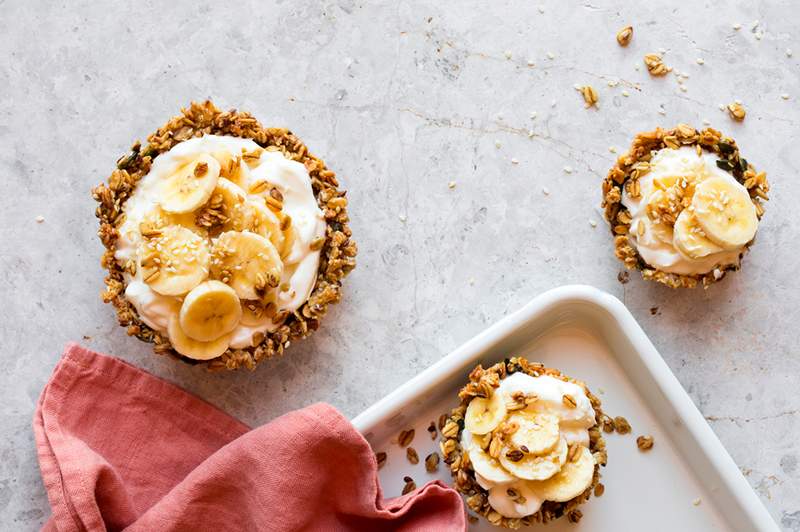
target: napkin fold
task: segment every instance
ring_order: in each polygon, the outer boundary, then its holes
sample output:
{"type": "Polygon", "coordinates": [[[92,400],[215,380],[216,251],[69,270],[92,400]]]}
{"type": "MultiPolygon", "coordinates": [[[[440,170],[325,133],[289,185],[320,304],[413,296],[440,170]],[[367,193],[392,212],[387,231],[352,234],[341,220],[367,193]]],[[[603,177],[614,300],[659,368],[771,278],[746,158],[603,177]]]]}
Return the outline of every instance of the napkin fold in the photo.
{"type": "Polygon", "coordinates": [[[436,480],[405,496],[384,500],[373,452],[364,437],[332,406],[320,403],[287,414],[253,430],[208,403],[179,388],[115,358],[99,354],[70,343],[40,397],[34,419],[34,431],[42,476],[53,514],[43,529],[63,531],[127,530],[134,531],[244,530],[288,531],[313,530],[336,531],[463,531],[466,527],[465,511],[459,494],[436,480]]]}

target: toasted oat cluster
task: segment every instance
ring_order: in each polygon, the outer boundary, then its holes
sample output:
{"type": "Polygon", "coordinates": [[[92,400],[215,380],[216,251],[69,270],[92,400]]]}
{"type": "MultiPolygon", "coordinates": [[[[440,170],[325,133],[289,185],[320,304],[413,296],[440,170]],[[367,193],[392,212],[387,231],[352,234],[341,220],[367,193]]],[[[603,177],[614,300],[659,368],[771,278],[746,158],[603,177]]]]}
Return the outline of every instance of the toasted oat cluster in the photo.
{"type": "Polygon", "coordinates": [[[680,124],[675,128],[667,130],[659,128],[636,135],[629,151],[620,157],[604,179],[602,187],[605,218],[610,224],[615,244],[615,253],[628,269],[639,269],[644,279],[656,281],[673,288],[702,286],[706,287],[723,278],[726,272],[739,269],[741,259],[752,243],[755,227],[765,212],[761,201],[768,200],[769,185],[765,172],[760,172],[741,156],[736,141],[711,128],[699,130],[685,124],[680,124]],[[640,200],[642,193],[641,180],[652,171],[651,159],[663,149],[677,150],[692,146],[699,158],[709,153],[716,158],[716,168],[728,174],[729,184],[719,183],[720,179],[707,179],[707,184],[695,183],[680,176],[668,176],[654,179],[652,185],[653,193],[646,206],[646,219],[642,223],[634,222],[632,214],[624,204],[624,196],[640,200]],[[643,236],[645,228],[668,235],[662,241],[669,241],[674,233],[686,236],[675,241],[678,252],[692,260],[712,260],[716,253],[733,253],[733,259],[700,273],[678,273],[665,271],[645,261],[635,243],[635,238],[643,236]],[[727,215],[731,217],[738,212],[752,217],[747,224],[751,233],[740,231],[730,239],[731,228],[727,234],[713,229],[727,229],[718,221],[727,215]],[[702,215],[715,218],[716,227],[696,223],[695,218],[702,215]],[[730,192],[734,188],[741,190],[742,204],[737,204],[730,192]],[[703,202],[702,207],[697,205],[699,199],[703,202]],[[745,239],[735,240],[745,234],[745,239]]]}
{"type": "Polygon", "coordinates": [[[614,423],[602,411],[600,400],[590,392],[584,383],[521,357],[512,357],[485,369],[479,365],[469,374],[469,381],[459,392],[460,404],[442,420],[440,448],[444,463],[449,465],[457,490],[465,495],[468,507],[494,525],[512,529],[535,523],[546,523],[564,516],[571,522],[577,522],[583,517],[579,505],[603,492],[599,468],[607,463],[606,445],[602,435],[603,423],[614,423]]]}
{"type": "Polygon", "coordinates": [[[145,148],[137,141],[128,154],[120,158],[107,183],[100,184],[91,192],[99,205],[95,213],[100,221],[99,237],[106,248],[101,264],[108,270],[102,300],[115,306],[120,324],[127,327],[127,333],[154,344],[156,353],[172,355],[195,364],[200,360],[211,370],[245,368],[252,369],[263,359],[282,354],[292,340],[302,338],[317,328],[329,305],[340,301],[342,279],[354,268],[357,249],[348,225],[345,192],[339,189],[335,174],[287,129],[262,127],[249,113],[233,111],[223,112],[209,101],[193,104],[149,136],[145,148]],[[281,290],[287,300],[295,296],[290,286],[278,286],[280,267],[290,253],[294,223],[283,210],[281,192],[255,179],[248,189],[242,176],[260,159],[286,161],[309,179],[311,192],[307,193],[308,202],[319,214],[319,236],[310,245],[311,252],[320,252],[316,277],[311,269],[309,275],[310,296],[292,312],[274,312],[275,304],[265,300],[281,290]],[[132,198],[158,155],[199,140],[219,138],[223,136],[253,146],[222,166],[219,162],[220,154],[193,156],[192,162],[157,182],[154,190],[161,191],[159,205],[131,230],[126,226],[126,202],[132,198]],[[243,327],[263,322],[267,313],[274,324],[274,330],[249,334],[243,347],[227,347],[230,335],[205,339],[206,330],[183,307],[190,305],[201,314],[221,314],[221,301],[231,307],[231,323],[218,324],[225,333],[241,322],[243,327]],[[149,327],[126,294],[126,284],[135,278],[147,291],[148,296],[164,300],[160,312],[174,304],[181,308],[180,321],[175,310],[168,331],[149,327]],[[246,260],[246,267],[254,269],[258,260],[276,269],[252,273],[234,264],[228,273],[222,251],[243,253],[256,247],[261,251],[246,260]],[[118,250],[132,232],[138,241],[133,259],[121,260],[118,250]],[[208,360],[180,353],[204,351],[211,353],[208,360]],[[237,241],[250,238],[254,242],[249,247],[237,241]],[[180,347],[169,340],[181,337],[180,347]],[[182,263],[187,262],[187,274],[180,269],[182,263]],[[195,251],[190,258],[185,252],[190,248],[195,251]],[[203,258],[202,267],[193,267],[203,258]]]}

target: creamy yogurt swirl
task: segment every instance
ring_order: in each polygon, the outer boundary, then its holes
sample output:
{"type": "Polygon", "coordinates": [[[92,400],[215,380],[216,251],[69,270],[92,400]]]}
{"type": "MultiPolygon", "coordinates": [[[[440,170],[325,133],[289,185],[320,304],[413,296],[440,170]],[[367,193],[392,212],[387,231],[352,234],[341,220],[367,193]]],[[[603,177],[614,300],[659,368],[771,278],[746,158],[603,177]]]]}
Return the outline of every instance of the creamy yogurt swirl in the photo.
{"type": "Polygon", "coordinates": [[[687,256],[679,251],[673,243],[674,235],[671,228],[659,227],[648,217],[647,206],[649,201],[658,188],[654,186],[654,179],[677,176],[695,183],[714,177],[724,179],[747,194],[747,190],[730,174],[716,166],[716,156],[704,152],[699,156],[695,148],[686,146],[678,149],[664,148],[655,153],[650,162],[650,171],[639,179],[641,195],[633,199],[625,189],[622,198],[622,203],[629,211],[632,219],[628,238],[644,261],[651,266],[665,272],[686,275],[699,275],[706,274],[727,265],[737,264],[743,247],[733,250],[725,250],[696,259],[687,256]],[[639,234],[638,228],[640,223],[644,226],[643,234],[639,234]]]}
{"type": "MultiPolygon", "coordinates": [[[[535,377],[521,372],[517,372],[502,379],[499,386],[494,392],[509,397],[516,392],[535,395],[538,399],[525,409],[529,411],[554,415],[559,419],[560,434],[569,445],[574,443],[588,448],[590,444],[589,428],[595,425],[595,412],[583,388],[577,384],[546,375],[535,377]],[[575,400],[575,408],[564,405],[563,398],[567,394],[575,400]]],[[[509,474],[506,480],[489,480],[476,471],[475,475],[477,483],[489,492],[489,502],[494,510],[507,518],[519,518],[534,514],[546,499],[542,490],[537,488],[542,485],[536,481],[529,481],[517,478],[509,474]],[[509,495],[509,487],[523,495],[525,500],[522,504],[509,495]]],[[[461,446],[475,463],[473,456],[483,452],[473,435],[465,428],[461,437],[461,446]]]]}
{"type": "MultiPolygon", "coordinates": [[[[325,220],[314,196],[308,171],[301,163],[285,158],[281,152],[261,150],[259,159],[242,165],[241,188],[245,195],[252,184],[265,180],[278,189],[283,197],[283,211],[291,217],[295,237],[290,251],[283,261],[284,266],[280,284],[288,289],[278,292],[276,303],[277,310],[295,311],[308,299],[315,285],[321,251],[311,249],[311,242],[325,235],[325,220]]],[[[205,135],[182,142],[156,157],[148,174],[142,178],[124,206],[125,222],[120,228],[115,257],[121,265],[134,261],[142,238],[139,227],[144,219],[159,208],[158,182],[173,172],[184,160],[204,154],[228,153],[235,156],[261,149],[253,140],[228,136],[205,135]]],[[[182,298],[162,295],[154,291],[143,281],[141,267],[135,275],[125,272],[126,289],[125,296],[134,306],[143,322],[157,331],[165,332],[171,317],[179,312],[182,298]]],[[[230,348],[243,348],[252,345],[253,334],[274,331],[279,325],[266,317],[257,325],[245,325],[240,323],[232,333],[230,348]]]]}

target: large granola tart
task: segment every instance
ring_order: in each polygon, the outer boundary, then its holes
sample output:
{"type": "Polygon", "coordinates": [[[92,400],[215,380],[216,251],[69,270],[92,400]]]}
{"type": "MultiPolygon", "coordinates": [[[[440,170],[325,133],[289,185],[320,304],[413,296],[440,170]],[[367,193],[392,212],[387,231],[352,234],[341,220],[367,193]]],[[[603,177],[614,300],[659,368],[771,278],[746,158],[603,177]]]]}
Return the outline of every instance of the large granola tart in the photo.
{"type": "MultiPolygon", "coordinates": [[[[603,423],[613,423],[602,410],[600,400],[590,392],[585,383],[565,375],[558,370],[546,367],[542,364],[530,362],[523,357],[512,357],[485,369],[479,365],[469,374],[469,381],[459,392],[460,404],[450,412],[441,431],[440,449],[445,463],[449,464],[456,489],[465,495],[468,507],[494,525],[512,529],[536,523],[544,524],[564,516],[571,522],[576,523],[581,519],[582,513],[578,506],[589,500],[592,494],[601,495],[600,466],[605,466],[607,462],[606,444],[602,434],[603,423]],[[593,425],[588,428],[588,451],[594,464],[590,484],[577,495],[563,502],[556,502],[545,499],[536,513],[522,517],[507,517],[491,506],[488,490],[481,486],[468,451],[463,446],[462,436],[465,430],[465,420],[471,402],[477,398],[492,398],[504,379],[516,373],[522,373],[531,377],[547,376],[581,387],[594,412],[593,425]]],[[[501,423],[496,430],[487,434],[491,442],[486,448],[486,453],[495,458],[499,455],[495,447],[506,445],[518,427],[509,427],[501,423]]],[[[524,397],[515,393],[511,398],[522,403],[508,408],[524,408],[539,399],[530,396],[524,397]]],[[[580,443],[570,443],[568,463],[574,460],[575,450],[583,447],[580,443]]],[[[575,407],[575,400],[570,396],[564,396],[563,400],[567,406],[575,407]]],[[[508,494],[515,497],[520,496],[517,490],[509,489],[508,494]]],[[[530,451],[523,447],[526,454],[530,451]]]]}
{"type": "Polygon", "coordinates": [[[324,240],[320,237],[312,249],[321,249],[316,278],[310,296],[296,311],[274,318],[281,321],[278,329],[255,337],[252,346],[241,348],[229,348],[220,356],[203,362],[210,370],[247,368],[252,370],[261,360],[282,354],[293,340],[305,337],[317,328],[329,305],[340,301],[342,279],[355,267],[356,245],[351,238],[344,191],[340,189],[334,172],[328,169],[323,161],[310,153],[307,148],[291,131],[281,128],[265,128],[247,112],[221,111],[210,101],[192,104],[148,137],[147,145],[135,142],[129,153],[120,158],[108,181],[93,188],[92,195],[99,205],[95,212],[100,222],[98,235],[106,249],[101,265],[108,270],[102,299],[116,308],[119,323],[127,328],[127,333],[153,344],[157,354],[168,354],[191,363],[199,363],[181,355],[174,350],[166,334],[153,329],[143,322],[134,307],[125,296],[125,265],[115,258],[120,227],[125,221],[124,207],[142,178],[147,175],[156,156],[166,152],[181,142],[206,135],[221,135],[250,139],[267,152],[280,152],[287,159],[301,163],[310,177],[313,195],[325,221],[324,240]]]}
{"type": "MultiPolygon", "coordinates": [[[[729,174],[746,189],[755,208],[756,217],[759,221],[765,212],[761,202],[768,200],[769,185],[764,172],[758,172],[754,166],[743,158],[735,141],[712,128],[706,128],[699,131],[685,123],[671,129],[658,129],[637,134],[628,152],[620,157],[608,173],[602,184],[604,214],[614,236],[615,254],[627,268],[640,270],[643,278],[661,283],[673,288],[684,287],[692,288],[701,283],[705,288],[723,278],[728,271],[738,270],[742,259],[754,240],[743,245],[734,263],[721,265],[708,272],[695,274],[682,274],[663,271],[645,261],[630,238],[632,217],[631,213],[623,204],[623,196],[626,192],[631,197],[639,197],[640,191],[639,180],[650,171],[650,162],[656,152],[664,148],[677,149],[686,146],[694,146],[698,156],[707,153],[717,157],[716,166],[729,174]]],[[[676,213],[672,212],[672,219],[667,212],[666,219],[673,225],[676,213]]]]}

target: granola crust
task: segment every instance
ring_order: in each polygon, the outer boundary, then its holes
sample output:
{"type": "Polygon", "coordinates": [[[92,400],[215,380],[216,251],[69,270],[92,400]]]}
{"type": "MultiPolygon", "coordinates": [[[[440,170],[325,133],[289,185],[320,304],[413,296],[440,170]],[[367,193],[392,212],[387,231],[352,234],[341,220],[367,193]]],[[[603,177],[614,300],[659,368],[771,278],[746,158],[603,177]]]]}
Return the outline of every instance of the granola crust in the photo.
{"type": "Polygon", "coordinates": [[[607,416],[603,413],[600,400],[590,392],[585,383],[567,376],[556,369],[548,368],[539,363],[533,363],[521,357],[511,357],[484,370],[479,364],[469,375],[469,381],[459,392],[460,405],[450,412],[441,431],[440,449],[445,463],[449,465],[456,490],[465,495],[468,508],[483,516],[492,524],[506,528],[515,529],[536,523],[545,524],[566,515],[569,521],[575,523],[583,516],[577,506],[589,500],[600,479],[600,467],[607,464],[606,444],[601,429],[607,416]],[[500,384],[501,379],[516,372],[523,372],[534,377],[546,375],[579,385],[585,390],[595,412],[595,425],[589,429],[590,449],[596,461],[592,483],[583,493],[566,502],[545,501],[538,512],[523,518],[512,518],[504,517],[492,508],[488,500],[488,492],[477,483],[472,465],[461,445],[461,434],[464,428],[464,417],[470,401],[475,397],[489,397],[500,384]]]}
{"type": "Polygon", "coordinates": [[[769,184],[765,172],[758,172],[754,166],[741,157],[735,140],[710,127],[699,131],[686,124],[680,124],[676,127],[668,130],[657,128],[653,131],[643,132],[636,135],[628,152],[620,157],[608,173],[602,184],[604,216],[610,225],[615,245],[615,255],[630,269],[640,270],[643,278],[661,283],[673,288],[694,288],[700,283],[706,288],[723,278],[728,271],[734,271],[740,268],[742,258],[754,241],[748,242],[740,254],[738,263],[724,266],[706,274],[686,275],[665,272],[652,267],[644,261],[628,238],[630,229],[631,215],[621,202],[623,189],[635,197],[639,189],[638,179],[648,172],[652,153],[663,148],[677,149],[682,146],[695,146],[699,153],[703,150],[718,156],[717,165],[732,174],[748,191],[759,221],[765,212],[761,201],[768,201],[769,184]]]}
{"type": "Polygon", "coordinates": [[[222,112],[210,100],[203,103],[194,102],[150,136],[146,148],[137,141],[129,153],[120,158],[107,183],[101,183],[91,191],[98,204],[96,215],[100,222],[98,235],[105,248],[101,263],[108,273],[105,279],[106,288],[101,294],[103,301],[116,307],[119,324],[127,327],[128,334],[154,344],[155,353],[169,355],[194,364],[206,364],[209,370],[236,369],[244,366],[252,371],[261,360],[281,355],[293,340],[306,337],[317,328],[329,305],[339,302],[341,295],[341,280],[354,268],[357,248],[348,225],[346,191],[340,190],[334,172],[328,169],[322,160],[311,154],[306,147],[291,131],[281,128],[264,128],[250,113],[233,110],[222,112]],[[153,159],[182,141],[207,134],[226,135],[251,139],[268,151],[281,151],[287,158],[303,163],[311,178],[313,191],[327,224],[316,282],[309,299],[299,309],[285,317],[283,324],[275,331],[267,334],[256,345],[243,349],[229,349],[219,357],[208,361],[195,361],[182,356],[174,351],[166,335],[152,329],[141,321],[135,309],[124,296],[125,284],[123,274],[124,269],[114,257],[119,228],[124,221],[124,204],[133,192],[139,180],[148,173],[153,159]]]}

